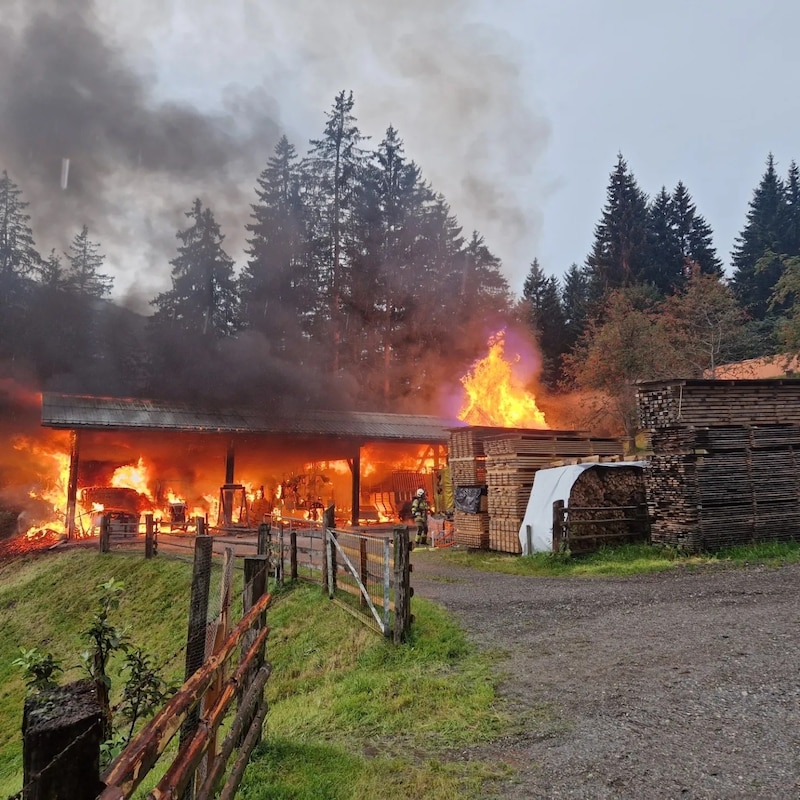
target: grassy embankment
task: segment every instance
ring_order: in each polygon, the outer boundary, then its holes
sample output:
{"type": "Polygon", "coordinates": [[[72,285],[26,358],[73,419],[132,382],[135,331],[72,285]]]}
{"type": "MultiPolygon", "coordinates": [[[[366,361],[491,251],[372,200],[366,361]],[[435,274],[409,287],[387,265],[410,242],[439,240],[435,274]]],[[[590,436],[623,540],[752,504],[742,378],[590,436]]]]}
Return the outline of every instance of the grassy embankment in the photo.
{"type": "MultiPolygon", "coordinates": [[[[325,599],[318,587],[303,585],[277,596],[268,617],[271,630],[267,653],[274,670],[268,685],[270,707],[263,744],[257,749],[238,796],[251,800],[380,798],[437,798],[478,797],[486,780],[509,775],[504,765],[459,760],[453,753],[474,743],[492,739],[508,728],[511,719],[497,707],[491,656],[477,654],[442,611],[421,599],[414,599],[415,626],[411,642],[397,649],[325,599]]],[[[11,665],[20,648],[36,646],[59,657],[67,670],[64,681],[82,676],[76,665],[85,646],[80,634],[97,608],[97,586],[112,577],[126,585],[122,603],[112,622],[128,627],[132,639],[166,665],[163,677],[181,682],[192,565],[163,557],[147,561],[138,556],[72,551],[29,558],[0,567],[0,797],[19,791],[22,782],[20,728],[24,690],[19,668],[11,665]]]]}

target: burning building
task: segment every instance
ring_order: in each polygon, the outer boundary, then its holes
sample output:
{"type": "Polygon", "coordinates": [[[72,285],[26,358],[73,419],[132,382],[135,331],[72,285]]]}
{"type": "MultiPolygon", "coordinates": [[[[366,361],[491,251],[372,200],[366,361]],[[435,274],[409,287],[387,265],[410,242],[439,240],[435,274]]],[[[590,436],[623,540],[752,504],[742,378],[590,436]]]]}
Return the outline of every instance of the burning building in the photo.
{"type": "Polygon", "coordinates": [[[322,507],[334,506],[336,518],[356,526],[365,521],[397,521],[400,509],[421,483],[433,492],[435,472],[445,465],[449,430],[459,421],[426,416],[357,412],[300,411],[290,416],[274,415],[270,409],[211,409],[185,404],[126,398],[108,398],[45,393],[42,399],[42,426],[68,432],[70,441],[64,529],[76,535],[94,532],[92,514],[100,510],[111,511],[125,525],[133,514],[149,511],[171,527],[184,527],[192,516],[202,516],[219,529],[256,527],[268,515],[320,517],[322,507]]]}

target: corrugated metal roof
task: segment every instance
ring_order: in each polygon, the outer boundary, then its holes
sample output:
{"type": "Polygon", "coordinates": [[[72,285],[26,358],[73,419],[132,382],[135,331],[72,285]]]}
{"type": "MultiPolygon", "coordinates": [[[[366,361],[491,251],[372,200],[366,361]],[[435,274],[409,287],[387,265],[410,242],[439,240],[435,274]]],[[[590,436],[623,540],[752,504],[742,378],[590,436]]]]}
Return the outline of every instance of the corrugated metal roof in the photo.
{"type": "Polygon", "coordinates": [[[114,398],[44,393],[42,403],[42,426],[66,429],[162,430],[216,433],[254,433],[278,435],[343,437],[369,441],[403,441],[435,444],[449,442],[450,430],[459,426],[458,420],[428,416],[366,412],[343,412],[316,410],[300,410],[289,416],[276,416],[269,407],[210,409],[177,403],[129,398],[114,398]]]}

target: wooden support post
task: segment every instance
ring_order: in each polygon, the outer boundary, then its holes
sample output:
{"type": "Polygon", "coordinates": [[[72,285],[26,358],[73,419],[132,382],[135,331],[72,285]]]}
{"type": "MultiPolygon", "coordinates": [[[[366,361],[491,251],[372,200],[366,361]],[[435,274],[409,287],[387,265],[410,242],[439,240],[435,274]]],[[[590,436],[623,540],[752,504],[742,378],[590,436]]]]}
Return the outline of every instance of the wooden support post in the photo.
{"type": "Polygon", "coordinates": [[[333,598],[335,593],[337,580],[337,553],[336,548],[331,540],[335,538],[335,533],[332,529],[324,528],[325,551],[327,555],[327,581],[328,597],[333,598]]]}
{"type": "Polygon", "coordinates": [[[406,640],[412,619],[410,608],[411,597],[413,593],[410,584],[411,565],[410,560],[410,540],[408,528],[404,526],[395,526],[393,530],[394,536],[394,577],[395,599],[395,612],[393,638],[395,644],[399,644],[406,640]]]}
{"type": "Polygon", "coordinates": [[[103,514],[100,519],[100,528],[99,545],[101,554],[110,552],[110,521],[107,515],[103,514]]]}
{"type": "Polygon", "coordinates": [[[25,700],[23,715],[23,800],[94,800],[104,787],[99,779],[100,746],[102,742],[103,716],[93,680],[83,680],[40,693],[25,700]]]}
{"type": "Polygon", "coordinates": [[[533,538],[532,525],[525,525],[526,539],[526,555],[533,555],[533,538]]]}
{"type": "MultiPolygon", "coordinates": [[[[205,660],[206,633],[208,622],[208,611],[210,590],[213,538],[205,535],[198,535],[195,540],[194,563],[191,590],[185,669],[186,681],[202,666],[205,660]]],[[[192,738],[199,725],[200,709],[198,703],[187,715],[181,728],[180,739],[181,747],[192,738]]],[[[191,798],[194,793],[193,780],[183,796],[191,798]]],[[[199,530],[204,528],[198,517],[199,530]]]]}
{"type": "MultiPolygon", "coordinates": [[[[290,540],[290,577],[292,582],[296,582],[298,579],[298,564],[297,541],[297,534],[295,529],[291,527],[289,536],[290,540]]],[[[284,529],[283,522],[281,525],[281,536],[283,536],[284,529]]]]}
{"type": "Polygon", "coordinates": [[[155,533],[154,518],[152,514],[147,514],[145,517],[145,559],[151,559],[155,554],[155,533]]]}
{"type": "Polygon", "coordinates": [[[278,559],[279,581],[280,585],[284,585],[284,533],[282,527],[278,533],[278,559]]]}
{"type": "Polygon", "coordinates": [[[563,500],[557,500],[553,502],[552,533],[552,553],[560,553],[568,544],[565,534],[564,512],[565,508],[563,500]]]}
{"type": "Polygon", "coordinates": [[[78,431],[72,430],[70,438],[70,461],[67,490],[67,502],[65,522],[65,533],[68,538],[73,538],[76,532],[77,484],[78,479],[79,457],[79,447],[80,441],[78,431]]]}
{"type": "Polygon", "coordinates": [[[352,460],[349,462],[352,475],[352,506],[351,523],[353,527],[359,527],[360,505],[360,477],[361,449],[359,445],[352,460]]]}
{"type": "MultiPolygon", "coordinates": [[[[261,555],[253,557],[245,557],[244,562],[243,617],[267,592],[267,581],[269,564],[268,556],[261,555]]],[[[257,638],[259,633],[266,625],[266,612],[264,612],[256,624],[243,635],[241,646],[242,655],[248,652],[257,638]]],[[[256,656],[246,676],[242,680],[243,694],[247,692],[247,688],[255,675],[265,663],[264,649],[256,656]]],[[[246,734],[264,701],[263,700],[263,690],[261,702],[255,704],[252,713],[243,722],[243,733],[246,734]]],[[[242,701],[240,696],[240,707],[242,701]]]]}
{"type": "MultiPolygon", "coordinates": [[[[367,546],[367,542],[365,538],[361,538],[359,542],[360,570],[360,578],[365,588],[368,588],[368,569],[367,546]]],[[[360,596],[360,603],[362,607],[369,607],[363,592],[360,596]]]]}

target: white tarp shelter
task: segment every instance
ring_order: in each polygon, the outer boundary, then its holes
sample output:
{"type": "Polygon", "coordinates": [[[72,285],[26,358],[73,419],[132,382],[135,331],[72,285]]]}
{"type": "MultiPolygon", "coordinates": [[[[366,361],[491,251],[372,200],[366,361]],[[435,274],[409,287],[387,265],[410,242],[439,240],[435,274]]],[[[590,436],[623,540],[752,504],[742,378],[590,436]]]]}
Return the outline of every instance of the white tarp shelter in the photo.
{"type": "Polygon", "coordinates": [[[590,463],[540,469],[535,473],[533,486],[519,532],[523,556],[538,552],[552,552],[553,532],[553,502],[562,499],[567,506],[572,487],[580,475],[588,469],[602,469],[620,467],[645,467],[647,462],[630,462],[590,463]],[[528,532],[530,526],[530,537],[528,532]]]}

